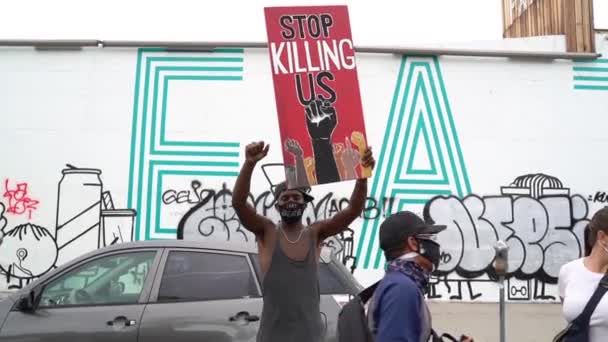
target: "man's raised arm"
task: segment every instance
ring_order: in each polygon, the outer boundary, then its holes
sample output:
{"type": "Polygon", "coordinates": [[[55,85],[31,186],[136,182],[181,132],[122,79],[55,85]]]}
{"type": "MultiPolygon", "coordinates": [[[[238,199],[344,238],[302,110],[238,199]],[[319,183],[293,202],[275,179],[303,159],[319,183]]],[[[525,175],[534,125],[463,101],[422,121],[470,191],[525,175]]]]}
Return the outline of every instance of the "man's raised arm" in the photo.
{"type": "MultiPolygon", "coordinates": [[[[350,202],[348,206],[329,219],[322,221],[317,224],[318,236],[319,243],[326,239],[343,231],[362,213],[367,195],[367,177],[356,181],[355,187],[351,195],[350,202]]],[[[368,148],[363,156],[361,164],[364,167],[369,167],[373,169],[375,162],[371,152],[371,148],[368,148]]]]}
{"type": "Polygon", "coordinates": [[[261,215],[257,214],[255,208],[247,202],[250,191],[250,187],[252,174],[257,162],[264,158],[268,152],[269,146],[260,141],[260,142],[248,144],[246,148],[246,158],[234,186],[232,200],[232,205],[240,221],[245,228],[253,233],[257,236],[263,237],[265,230],[273,227],[272,221],[261,215]]]}

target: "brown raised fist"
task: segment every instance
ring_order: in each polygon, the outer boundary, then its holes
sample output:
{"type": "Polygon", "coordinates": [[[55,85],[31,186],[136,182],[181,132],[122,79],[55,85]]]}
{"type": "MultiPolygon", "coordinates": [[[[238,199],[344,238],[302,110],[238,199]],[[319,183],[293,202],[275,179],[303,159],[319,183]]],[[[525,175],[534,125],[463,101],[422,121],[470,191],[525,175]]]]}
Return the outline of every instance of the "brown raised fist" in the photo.
{"type": "Polygon", "coordinates": [[[246,161],[250,163],[256,163],[267,155],[269,149],[269,145],[265,144],[262,140],[258,142],[253,142],[247,145],[245,149],[246,161]]]}

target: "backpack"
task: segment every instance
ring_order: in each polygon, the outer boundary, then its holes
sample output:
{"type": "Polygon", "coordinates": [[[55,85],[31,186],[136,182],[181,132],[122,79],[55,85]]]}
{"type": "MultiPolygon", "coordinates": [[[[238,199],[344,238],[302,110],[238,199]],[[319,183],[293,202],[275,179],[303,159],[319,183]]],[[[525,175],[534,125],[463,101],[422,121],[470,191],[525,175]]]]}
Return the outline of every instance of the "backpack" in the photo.
{"type": "MultiPolygon", "coordinates": [[[[365,305],[372,296],[380,281],[378,281],[356,295],[341,308],[338,318],[337,327],[338,342],[374,342],[373,335],[369,326],[367,317],[365,311],[365,305]]],[[[441,342],[448,341],[459,342],[452,335],[445,333],[440,336],[431,328],[431,342],[441,342]]]]}
{"type": "Polygon", "coordinates": [[[369,327],[365,310],[365,305],[372,296],[380,281],[378,281],[355,296],[343,306],[338,317],[337,328],[338,342],[372,342],[374,341],[372,333],[369,327]]]}

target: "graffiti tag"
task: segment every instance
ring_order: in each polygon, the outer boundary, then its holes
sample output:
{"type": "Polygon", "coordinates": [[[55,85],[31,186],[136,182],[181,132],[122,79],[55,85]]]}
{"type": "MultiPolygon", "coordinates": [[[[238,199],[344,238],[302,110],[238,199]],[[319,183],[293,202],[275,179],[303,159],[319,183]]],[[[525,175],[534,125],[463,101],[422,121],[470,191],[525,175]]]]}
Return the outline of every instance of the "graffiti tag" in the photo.
{"type": "Polygon", "coordinates": [[[9,179],[5,179],[5,191],[3,195],[6,198],[8,198],[8,204],[7,213],[18,215],[28,213],[28,218],[31,219],[32,211],[37,209],[38,201],[28,197],[28,184],[24,182],[20,183],[17,183],[15,188],[9,188],[9,179]]]}
{"type": "Polygon", "coordinates": [[[598,203],[608,203],[608,193],[604,191],[598,191],[593,195],[589,195],[588,200],[589,202],[598,203]]]}

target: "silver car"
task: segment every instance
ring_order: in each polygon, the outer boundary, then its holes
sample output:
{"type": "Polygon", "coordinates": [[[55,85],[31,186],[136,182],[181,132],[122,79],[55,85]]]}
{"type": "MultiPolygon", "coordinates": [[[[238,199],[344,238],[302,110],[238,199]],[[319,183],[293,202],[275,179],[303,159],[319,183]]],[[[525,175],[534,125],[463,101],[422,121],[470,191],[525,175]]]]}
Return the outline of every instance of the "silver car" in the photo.
{"type": "MultiPolygon", "coordinates": [[[[54,270],[0,302],[0,341],[45,341],[70,342],[93,341],[133,342],[194,342],[255,341],[262,309],[260,273],[256,249],[246,246],[219,250],[217,242],[167,240],[136,242],[116,245],[91,252],[54,270]]],[[[321,317],[325,325],[326,341],[336,341],[336,328],[338,312],[350,294],[358,293],[362,288],[341,263],[324,252],[320,265],[321,317]]]]}

